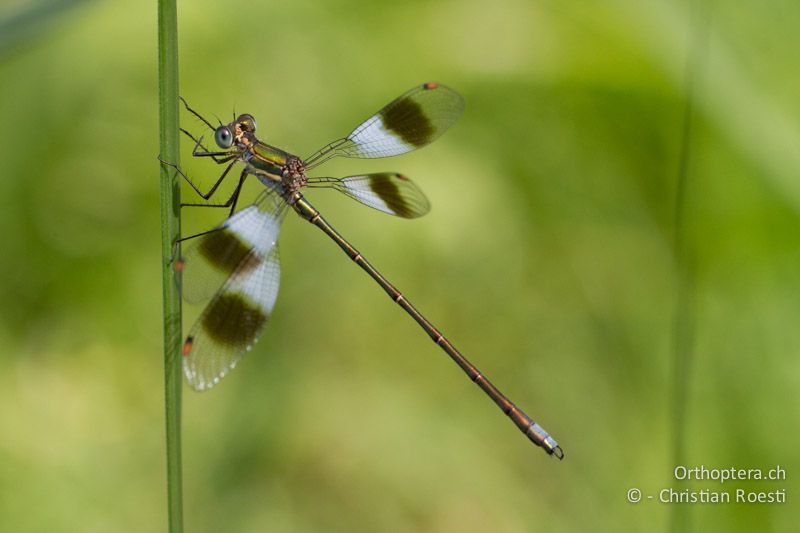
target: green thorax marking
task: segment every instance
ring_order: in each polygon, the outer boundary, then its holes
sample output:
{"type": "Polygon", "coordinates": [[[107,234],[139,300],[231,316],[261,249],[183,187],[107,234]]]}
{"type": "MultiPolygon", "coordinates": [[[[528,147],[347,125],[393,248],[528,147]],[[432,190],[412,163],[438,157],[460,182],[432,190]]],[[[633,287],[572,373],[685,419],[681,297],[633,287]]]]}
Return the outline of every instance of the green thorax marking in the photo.
{"type": "Polygon", "coordinates": [[[369,185],[371,190],[386,203],[387,207],[393,211],[399,216],[407,218],[411,218],[414,213],[413,209],[408,204],[403,196],[401,195],[399,187],[390,178],[391,174],[377,174],[370,176],[369,185]]]}
{"type": "Polygon", "coordinates": [[[241,294],[231,293],[223,293],[210,304],[202,318],[202,325],[207,335],[219,344],[237,347],[245,347],[251,344],[265,325],[267,320],[267,315],[246,299],[241,294]]]}
{"type": "Polygon", "coordinates": [[[418,103],[409,98],[405,98],[393,105],[381,111],[382,120],[384,125],[399,136],[402,140],[416,147],[420,147],[429,143],[434,133],[433,125],[418,103]]]}
{"type": "Polygon", "coordinates": [[[280,149],[266,144],[259,141],[252,147],[253,158],[248,162],[254,167],[267,173],[280,177],[282,173],[282,167],[285,165],[291,154],[280,149]]]}

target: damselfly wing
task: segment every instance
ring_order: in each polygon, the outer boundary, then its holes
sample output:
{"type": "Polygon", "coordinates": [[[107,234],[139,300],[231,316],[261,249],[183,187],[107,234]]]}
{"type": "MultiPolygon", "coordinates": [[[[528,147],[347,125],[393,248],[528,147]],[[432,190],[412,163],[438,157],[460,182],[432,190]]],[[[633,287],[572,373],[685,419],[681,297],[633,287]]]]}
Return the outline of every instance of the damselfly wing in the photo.
{"type": "Polygon", "coordinates": [[[198,138],[183,130],[195,143],[193,156],[209,158],[226,167],[211,189],[204,193],[183,171],[177,170],[204,199],[209,199],[237,162],[242,165],[237,186],[226,202],[218,204],[182,204],[230,208],[230,216],[218,228],[180,241],[197,238],[175,262],[183,276],[182,295],[190,303],[210,301],[190,330],[184,345],[184,373],[189,384],[197,390],[205,390],[217,384],[255,344],[268,324],[278,294],[280,271],[277,242],[284,215],[290,209],[322,230],[399,305],[420,324],[423,329],[512,420],[529,439],[552,455],[563,458],[563,451],[552,437],[498,390],[381,274],[345,239],[329,224],[301,193],[303,188],[330,188],[379,211],[404,218],[417,218],[431,209],[428,200],[417,186],[402,174],[389,172],[343,177],[307,177],[306,172],[337,156],[356,158],[382,158],[401,154],[423,147],[436,139],[455,123],[464,110],[464,101],[458,93],[443,85],[426,83],[409,90],[360,124],[347,136],[332,142],[304,160],[256,138],[256,119],[248,114],[239,115],[233,122],[215,127],[185,103],[187,110],[213,130],[218,150],[210,151],[203,145],[203,137],[198,138]],[[254,204],[235,212],[242,185],[249,176],[254,176],[266,187],[254,204]]]}

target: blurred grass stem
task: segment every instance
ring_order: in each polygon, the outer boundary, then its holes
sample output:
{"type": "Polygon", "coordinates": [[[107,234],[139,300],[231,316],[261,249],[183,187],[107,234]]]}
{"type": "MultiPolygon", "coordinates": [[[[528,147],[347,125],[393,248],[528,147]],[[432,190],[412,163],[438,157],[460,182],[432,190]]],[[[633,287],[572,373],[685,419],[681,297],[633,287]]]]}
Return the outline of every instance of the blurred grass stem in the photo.
{"type": "MultiPolygon", "coordinates": [[[[689,196],[690,184],[688,178],[690,169],[694,113],[694,104],[697,97],[697,88],[703,67],[703,62],[708,44],[709,19],[710,9],[703,0],[696,0],[695,5],[691,38],[686,67],[686,85],[677,182],[674,221],[674,248],[676,267],[676,301],[673,328],[672,359],[673,363],[672,378],[671,412],[672,428],[672,467],[686,464],[686,436],[688,395],[691,383],[691,374],[695,343],[695,332],[697,316],[696,307],[696,247],[691,236],[689,221],[690,211],[688,206],[695,195],[689,196]]],[[[688,506],[674,505],[670,517],[670,532],[685,532],[690,530],[688,506]]]]}
{"type": "MultiPolygon", "coordinates": [[[[165,165],[160,166],[160,194],[161,216],[164,341],[166,438],[168,509],[169,531],[173,533],[181,532],[183,528],[182,501],[181,433],[181,403],[182,379],[180,351],[181,347],[181,301],[172,266],[174,244],[180,235],[180,191],[177,175],[173,169],[165,165]]],[[[177,13],[175,0],[158,0],[158,61],[160,156],[165,161],[179,165],[179,110],[177,34],[177,13]]]]}

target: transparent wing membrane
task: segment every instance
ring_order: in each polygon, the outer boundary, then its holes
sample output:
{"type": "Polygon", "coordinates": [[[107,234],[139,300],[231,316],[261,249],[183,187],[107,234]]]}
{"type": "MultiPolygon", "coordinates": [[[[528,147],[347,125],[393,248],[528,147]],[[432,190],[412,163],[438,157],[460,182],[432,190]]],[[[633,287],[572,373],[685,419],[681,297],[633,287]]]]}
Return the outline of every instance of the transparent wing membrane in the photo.
{"type": "Polygon", "coordinates": [[[213,297],[191,329],[184,344],[183,363],[184,373],[190,385],[197,390],[204,390],[213,386],[233,368],[242,356],[258,339],[267,323],[278,293],[280,270],[277,247],[277,240],[286,205],[271,189],[261,194],[255,203],[232,216],[218,229],[200,238],[182,257],[183,269],[182,295],[187,302],[196,303],[213,297]]]}
{"type": "Polygon", "coordinates": [[[243,209],[227,220],[217,229],[199,238],[182,255],[182,295],[185,301],[193,304],[202,302],[212,297],[234,271],[246,269],[248,264],[252,268],[265,258],[277,240],[286,205],[271,191],[264,191],[253,205],[243,209]]]}
{"type": "Polygon", "coordinates": [[[464,109],[464,99],[456,92],[445,86],[434,83],[427,83],[413,88],[393,101],[355,128],[347,137],[329,144],[305,160],[307,170],[313,168],[333,157],[338,156],[361,158],[378,158],[399,155],[424,146],[435,140],[457,121],[464,109]]]}
{"type": "Polygon", "coordinates": [[[397,173],[378,173],[374,174],[351,176],[343,178],[309,178],[307,187],[316,188],[333,188],[361,203],[385,213],[405,218],[416,218],[424,215],[430,211],[430,205],[427,199],[420,189],[409,178],[397,173]]]}
{"type": "Polygon", "coordinates": [[[214,297],[192,328],[184,345],[183,369],[189,384],[196,390],[206,390],[217,384],[229,371],[233,369],[244,354],[251,349],[266,327],[277,297],[280,277],[280,267],[277,247],[272,247],[270,253],[254,268],[238,268],[214,297]]]}

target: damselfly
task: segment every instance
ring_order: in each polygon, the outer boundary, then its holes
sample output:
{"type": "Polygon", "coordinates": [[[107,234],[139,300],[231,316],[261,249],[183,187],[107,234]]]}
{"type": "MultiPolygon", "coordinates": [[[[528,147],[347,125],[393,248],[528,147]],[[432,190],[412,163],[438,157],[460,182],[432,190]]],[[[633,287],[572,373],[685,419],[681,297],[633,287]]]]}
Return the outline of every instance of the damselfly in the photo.
{"type": "Polygon", "coordinates": [[[204,146],[203,140],[182,129],[194,142],[193,156],[210,158],[225,168],[209,191],[204,192],[179,168],[172,165],[204,200],[210,200],[236,163],[244,164],[235,189],[226,202],[217,204],[194,203],[181,206],[208,206],[230,208],[229,217],[216,229],[184,239],[197,238],[184,254],[176,256],[175,268],[183,274],[182,295],[187,302],[196,303],[211,299],[191,329],[183,346],[183,365],[185,377],[195,390],[204,390],[216,385],[254,344],[263,332],[277,297],[280,271],[277,242],[280,226],[287,211],[292,210],[324,232],[402,308],[414,319],[431,338],[502,410],[529,439],[548,453],[562,459],[563,451],[552,437],[505,396],[473,365],[409,301],[321,216],[300,191],[305,188],[333,188],[370,207],[395,216],[413,218],[424,215],[430,209],[427,199],[414,183],[400,173],[379,173],[344,177],[307,177],[306,172],[337,156],[356,158],[378,158],[399,155],[427,145],[447,130],[463,112],[465,102],[456,91],[435,83],[425,83],[406,92],[355,128],[349,135],[331,143],[304,160],[256,138],[256,119],[248,114],[240,115],[227,125],[214,126],[183,101],[185,108],[213,131],[217,150],[211,151],[204,146]],[[255,176],[265,187],[253,204],[237,212],[235,208],[247,176],[255,176]]]}

